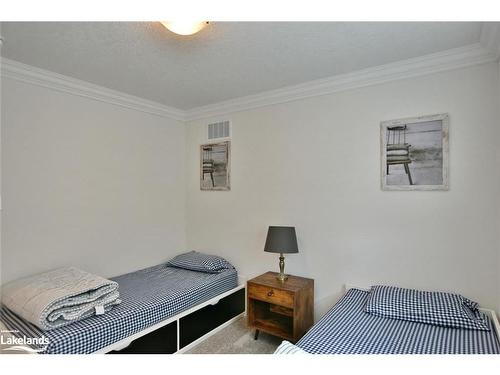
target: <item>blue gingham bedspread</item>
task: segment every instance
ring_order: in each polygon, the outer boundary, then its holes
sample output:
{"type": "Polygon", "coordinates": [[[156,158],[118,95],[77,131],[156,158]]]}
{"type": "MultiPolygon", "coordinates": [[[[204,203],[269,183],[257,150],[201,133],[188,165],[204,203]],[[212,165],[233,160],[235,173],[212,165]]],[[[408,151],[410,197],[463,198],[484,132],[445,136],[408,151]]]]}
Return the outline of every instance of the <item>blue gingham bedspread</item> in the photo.
{"type": "Polygon", "coordinates": [[[423,323],[412,322],[374,316],[363,311],[367,300],[368,292],[351,288],[342,299],[301,339],[295,344],[300,348],[310,353],[319,354],[500,354],[500,343],[492,326],[491,320],[487,317],[487,321],[490,331],[484,331],[444,327],[423,323]]]}
{"type": "Polygon", "coordinates": [[[162,264],[113,278],[119,285],[120,296],[122,303],[103,315],[95,316],[49,331],[42,331],[35,326],[23,320],[5,308],[1,312],[1,319],[9,330],[17,330],[16,336],[41,337],[42,334],[49,339],[49,344],[43,353],[52,354],[85,354],[94,352],[127,337],[227,291],[237,286],[237,272],[233,269],[214,274],[198,272],[171,267],[162,264]]]}

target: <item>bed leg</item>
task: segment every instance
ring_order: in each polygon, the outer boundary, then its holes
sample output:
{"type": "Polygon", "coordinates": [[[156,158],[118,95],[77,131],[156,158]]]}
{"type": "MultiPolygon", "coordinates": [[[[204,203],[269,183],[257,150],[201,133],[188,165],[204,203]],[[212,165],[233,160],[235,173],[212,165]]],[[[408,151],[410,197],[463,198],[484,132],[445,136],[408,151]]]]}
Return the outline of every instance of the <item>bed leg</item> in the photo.
{"type": "Polygon", "coordinates": [[[256,328],[254,336],[254,340],[257,340],[259,335],[259,330],[257,329],[256,328]]]}

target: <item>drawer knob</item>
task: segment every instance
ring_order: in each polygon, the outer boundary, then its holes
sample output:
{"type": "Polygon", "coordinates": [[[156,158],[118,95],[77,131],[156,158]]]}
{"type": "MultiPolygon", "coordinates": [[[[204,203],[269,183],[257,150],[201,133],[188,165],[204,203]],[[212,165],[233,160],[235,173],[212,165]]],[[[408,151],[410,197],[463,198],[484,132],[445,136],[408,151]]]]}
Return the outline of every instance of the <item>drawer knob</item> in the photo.
{"type": "Polygon", "coordinates": [[[274,293],[273,289],[272,291],[271,289],[267,294],[269,297],[273,295],[274,293]]]}

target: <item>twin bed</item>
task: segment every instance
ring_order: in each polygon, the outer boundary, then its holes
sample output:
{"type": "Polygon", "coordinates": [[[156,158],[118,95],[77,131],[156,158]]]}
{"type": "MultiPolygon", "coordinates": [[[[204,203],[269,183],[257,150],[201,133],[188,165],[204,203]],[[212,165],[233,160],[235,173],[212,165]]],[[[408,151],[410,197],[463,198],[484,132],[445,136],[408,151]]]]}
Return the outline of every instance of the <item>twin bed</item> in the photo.
{"type": "Polygon", "coordinates": [[[346,293],[325,316],[310,329],[294,346],[286,342],[278,348],[277,354],[286,353],[337,354],[500,354],[500,326],[494,312],[486,310],[482,310],[488,330],[480,330],[440,326],[433,324],[380,317],[366,312],[365,308],[370,291],[354,288],[349,288],[346,293]]]}
{"type": "Polygon", "coordinates": [[[184,350],[191,344],[218,326],[227,323],[243,313],[245,308],[244,285],[238,283],[237,271],[232,267],[217,273],[210,273],[191,270],[162,264],[113,278],[119,285],[121,303],[102,315],[96,315],[59,328],[45,331],[26,321],[6,308],[2,309],[1,319],[9,330],[19,337],[46,337],[50,343],[45,347],[33,349],[43,349],[43,354],[77,354],[117,352],[121,350],[125,353],[172,353],[184,350]]]}

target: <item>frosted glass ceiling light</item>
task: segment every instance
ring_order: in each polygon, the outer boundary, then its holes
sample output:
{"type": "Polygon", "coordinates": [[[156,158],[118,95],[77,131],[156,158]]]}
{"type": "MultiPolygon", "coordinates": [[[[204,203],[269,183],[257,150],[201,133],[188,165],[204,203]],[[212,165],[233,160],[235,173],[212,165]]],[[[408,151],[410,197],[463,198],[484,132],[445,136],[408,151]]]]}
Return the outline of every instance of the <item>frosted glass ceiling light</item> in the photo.
{"type": "Polygon", "coordinates": [[[206,21],[200,22],[182,21],[166,22],[161,21],[161,24],[169,30],[174,33],[181,35],[191,35],[197,33],[202,29],[210,23],[206,21]]]}

